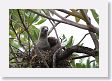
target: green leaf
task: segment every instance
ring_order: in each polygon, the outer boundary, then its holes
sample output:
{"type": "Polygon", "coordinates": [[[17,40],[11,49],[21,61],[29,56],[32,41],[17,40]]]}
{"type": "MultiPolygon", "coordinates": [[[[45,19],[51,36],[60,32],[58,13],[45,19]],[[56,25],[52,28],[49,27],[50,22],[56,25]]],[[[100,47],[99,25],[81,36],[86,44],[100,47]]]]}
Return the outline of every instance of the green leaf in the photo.
{"type": "Polygon", "coordinates": [[[72,60],[71,63],[71,67],[75,68],[76,67],[75,62],[75,60],[72,60]]]}
{"type": "MultiPolygon", "coordinates": [[[[76,23],[77,22],[81,21],[79,20],[81,19],[75,16],[76,23]]],[[[89,9],[83,9],[87,15],[88,10],[89,9]]],[[[79,10],[79,14],[82,15],[80,12],[79,10]]]]}
{"type": "Polygon", "coordinates": [[[24,44],[27,43],[27,38],[26,37],[22,37],[20,38],[22,43],[24,44]]]}
{"type": "Polygon", "coordinates": [[[64,34],[63,33],[62,40],[66,38],[64,34]]]}
{"type": "Polygon", "coordinates": [[[83,62],[81,65],[81,68],[86,68],[86,66],[83,62]]]}
{"type": "Polygon", "coordinates": [[[99,50],[97,48],[96,51],[97,56],[95,58],[96,61],[99,66],[99,50]]]}
{"type": "Polygon", "coordinates": [[[80,20],[80,18],[76,17],[75,18],[76,22],[79,22],[80,20]]]}
{"type": "Polygon", "coordinates": [[[93,68],[96,68],[96,65],[94,60],[93,64],[93,68]]]}
{"type": "Polygon", "coordinates": [[[37,15],[33,17],[33,22],[31,23],[36,23],[39,19],[39,15],[37,15]]]}
{"type": "Polygon", "coordinates": [[[37,38],[39,35],[39,33],[35,31],[34,32],[34,38],[37,38]]]}
{"type": "Polygon", "coordinates": [[[93,9],[91,9],[91,12],[94,18],[97,23],[98,25],[99,23],[99,16],[95,10],[93,9]]]}
{"type": "Polygon", "coordinates": [[[86,68],[86,65],[83,63],[76,63],[76,68],[86,68]]]}
{"type": "Polygon", "coordinates": [[[10,42],[12,46],[13,46],[19,49],[20,46],[17,42],[13,41],[11,42],[10,42]]]}
{"type": "Polygon", "coordinates": [[[26,12],[25,15],[26,18],[25,18],[27,22],[31,25],[39,20],[39,15],[29,12],[26,12]]]}
{"type": "Polygon", "coordinates": [[[81,63],[76,63],[76,68],[81,68],[81,63]]]}
{"type": "Polygon", "coordinates": [[[71,36],[68,41],[67,45],[65,46],[68,48],[72,46],[73,44],[73,36],[71,36]]]}
{"type": "Polygon", "coordinates": [[[33,40],[35,41],[39,39],[38,38],[40,30],[36,28],[36,27],[32,25],[32,26],[29,27],[29,31],[31,35],[33,40]]]}
{"type": "Polygon", "coordinates": [[[91,67],[90,62],[90,58],[88,58],[86,62],[86,67],[89,68],[91,67]]]}
{"type": "Polygon", "coordinates": [[[96,56],[95,58],[98,65],[99,65],[99,56],[96,56]]]}
{"type": "Polygon", "coordinates": [[[67,39],[64,34],[60,37],[59,36],[61,44],[63,46],[65,46],[66,45],[67,39]]]}
{"type": "Polygon", "coordinates": [[[15,33],[11,30],[10,29],[9,34],[12,38],[15,38],[16,37],[15,33]]]}
{"type": "Polygon", "coordinates": [[[40,21],[38,22],[36,22],[38,23],[34,25],[39,25],[45,22],[47,19],[42,17],[40,21]]]}
{"type": "Polygon", "coordinates": [[[19,16],[17,10],[18,9],[10,9],[10,11],[12,15],[12,19],[16,21],[21,21],[19,20],[19,16]]]}
{"type": "Polygon", "coordinates": [[[67,39],[63,33],[62,40],[62,42],[66,42],[67,40],[67,39]]]}

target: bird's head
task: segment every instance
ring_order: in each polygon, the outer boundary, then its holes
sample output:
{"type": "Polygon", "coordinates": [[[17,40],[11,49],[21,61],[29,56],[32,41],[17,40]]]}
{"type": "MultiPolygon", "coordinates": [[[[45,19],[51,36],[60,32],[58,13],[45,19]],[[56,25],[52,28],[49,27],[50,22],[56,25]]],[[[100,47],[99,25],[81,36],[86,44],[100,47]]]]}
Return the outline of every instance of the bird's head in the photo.
{"type": "Polygon", "coordinates": [[[48,27],[46,26],[42,26],[41,29],[40,33],[40,37],[47,37],[48,33],[48,27]]]}

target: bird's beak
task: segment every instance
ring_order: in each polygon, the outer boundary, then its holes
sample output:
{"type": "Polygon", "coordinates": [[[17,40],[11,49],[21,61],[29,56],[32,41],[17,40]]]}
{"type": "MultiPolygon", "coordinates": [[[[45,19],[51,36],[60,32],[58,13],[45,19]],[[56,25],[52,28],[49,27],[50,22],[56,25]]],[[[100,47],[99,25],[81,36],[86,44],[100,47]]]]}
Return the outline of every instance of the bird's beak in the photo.
{"type": "Polygon", "coordinates": [[[48,30],[48,28],[44,28],[44,31],[47,32],[48,30]]]}

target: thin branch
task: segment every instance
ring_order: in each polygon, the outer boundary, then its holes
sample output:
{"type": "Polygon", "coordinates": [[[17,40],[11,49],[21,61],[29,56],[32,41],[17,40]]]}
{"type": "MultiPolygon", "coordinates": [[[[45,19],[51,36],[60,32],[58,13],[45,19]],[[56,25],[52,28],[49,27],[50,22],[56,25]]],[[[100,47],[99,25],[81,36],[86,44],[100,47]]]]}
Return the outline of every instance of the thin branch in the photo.
{"type": "Polygon", "coordinates": [[[89,30],[92,32],[97,33],[99,32],[99,30],[96,26],[94,29],[89,28],[85,25],[74,22],[73,22],[62,20],[55,19],[44,15],[40,13],[30,9],[26,9],[31,12],[39,15],[48,19],[62,23],[68,24],[82,29],[89,30]]]}
{"type": "Polygon", "coordinates": [[[92,32],[90,32],[90,34],[95,46],[95,49],[99,50],[99,41],[97,39],[96,35],[92,32]]]}
{"type": "Polygon", "coordinates": [[[97,53],[98,52],[93,49],[87,47],[74,45],[75,46],[73,46],[70,48],[65,49],[63,53],[60,55],[58,53],[56,61],[57,60],[58,61],[63,60],[67,58],[72,55],[72,53],[76,52],[77,53],[83,53],[88,55],[89,56],[94,56],[92,57],[97,56],[98,56],[97,53]]]}
{"type": "Polygon", "coordinates": [[[96,61],[97,60],[93,60],[91,61],[89,62],[91,63],[96,61]]]}
{"type": "Polygon", "coordinates": [[[91,25],[91,21],[83,9],[80,9],[81,12],[83,16],[84,17],[87,24],[87,25],[91,25]]]}
{"type": "Polygon", "coordinates": [[[89,55],[83,55],[85,56],[80,56],[72,58],[72,60],[77,59],[86,58],[84,57],[89,57],[89,55]]]}
{"type": "Polygon", "coordinates": [[[85,34],[84,36],[77,45],[79,45],[89,33],[85,34]]]}
{"type": "MultiPolygon", "coordinates": [[[[56,27],[59,23],[60,25],[60,22],[56,22],[58,23],[54,23],[56,24],[49,30],[48,35],[51,33],[55,26],[56,27]]],[[[68,15],[63,18],[66,18],[70,15],[68,15]]]]}
{"type": "Polygon", "coordinates": [[[14,48],[21,52],[21,53],[25,53],[24,52],[14,46],[9,43],[9,45],[10,45],[14,48]]]}
{"type": "MultiPolygon", "coordinates": [[[[8,60],[10,61],[14,59],[18,57],[13,57],[8,60]]],[[[14,54],[15,54],[15,53],[14,52],[14,54]]]]}
{"type": "Polygon", "coordinates": [[[49,30],[48,35],[51,33],[54,28],[55,27],[61,22],[58,22],[49,30]]]}
{"type": "Polygon", "coordinates": [[[60,43],[58,34],[54,24],[53,24],[51,20],[49,20],[53,27],[57,38],[59,43],[60,43]]]}
{"type": "MultiPolygon", "coordinates": [[[[56,66],[56,55],[58,51],[56,51],[53,56],[53,68],[57,67],[56,66]]],[[[56,36],[58,40],[59,43],[59,37],[57,33],[57,31],[55,27],[55,26],[50,19],[49,20],[52,25],[55,32],[56,36]]]]}
{"type": "Polygon", "coordinates": [[[11,46],[12,45],[8,45],[10,46],[10,50],[14,53],[11,54],[13,55],[16,62],[18,69],[19,67],[18,61],[14,52],[11,46]]]}
{"type": "MultiPolygon", "coordinates": [[[[64,9],[54,9],[65,13],[79,18],[84,20],[83,16],[81,15],[80,14],[80,13],[75,10],[74,9],[74,13],[64,9]]],[[[72,10],[72,9],[71,8],[71,10],[72,10]]]]}
{"type": "MultiPolygon", "coordinates": [[[[16,53],[18,58],[19,57],[25,58],[27,54],[27,53],[22,51],[9,43],[10,46],[18,50],[18,53],[16,53]]],[[[13,53],[15,54],[14,51],[13,53]]]]}
{"type": "Polygon", "coordinates": [[[53,55],[53,68],[57,67],[56,66],[56,55],[60,52],[58,51],[62,50],[63,47],[60,47],[60,48],[56,50],[56,51],[53,55]]]}
{"type": "Polygon", "coordinates": [[[34,47],[36,50],[35,49],[35,54],[39,54],[44,62],[44,64],[47,66],[45,67],[49,67],[47,63],[44,58],[44,57],[39,50],[38,47],[37,47],[32,39],[32,38],[27,28],[22,19],[21,15],[19,11],[19,8],[17,11],[22,24],[23,24],[23,26],[28,34],[28,35],[32,41],[34,45],[34,47]]]}
{"type": "MultiPolygon", "coordinates": [[[[82,10],[80,10],[86,21],[86,23],[88,26],[88,28],[94,28],[94,27],[91,23],[90,19],[89,18],[85,12],[85,11],[81,9],[82,10]]],[[[95,49],[99,49],[99,41],[98,41],[96,36],[93,32],[89,31],[91,37],[94,43],[95,47],[95,49]]]]}
{"type": "Polygon", "coordinates": [[[33,40],[28,30],[28,29],[24,23],[24,22],[19,11],[19,9],[17,9],[18,14],[22,24],[23,24],[23,26],[25,30],[28,34],[28,35],[32,41],[34,45],[35,45],[33,40]]]}
{"type": "MultiPolygon", "coordinates": [[[[55,32],[56,36],[58,40],[59,43],[59,37],[56,29],[54,23],[55,25],[55,22],[51,22],[53,21],[49,19],[49,21],[52,25],[55,32]]],[[[43,10],[44,13],[50,17],[52,16],[49,15],[43,10]]]]}
{"type": "Polygon", "coordinates": [[[18,41],[19,41],[19,43],[25,51],[26,51],[26,50],[20,39],[17,34],[15,29],[14,28],[12,24],[12,20],[10,20],[10,25],[12,28],[12,29],[16,36],[18,41]]]}
{"type": "Polygon", "coordinates": [[[30,56],[30,48],[31,50],[30,43],[30,39],[28,35],[28,42],[29,54],[29,58],[30,56]]]}
{"type": "MultiPolygon", "coordinates": [[[[63,20],[73,23],[76,23],[72,21],[63,17],[53,10],[51,8],[50,11],[63,20]]],[[[88,27],[91,29],[95,29],[96,28],[92,26],[88,27]]],[[[98,30],[98,32],[99,32],[99,31],[98,30]]]]}
{"type": "Polygon", "coordinates": [[[20,24],[16,21],[12,19],[11,18],[10,16],[10,21],[14,22],[15,23],[21,27],[21,24],[20,24]]]}

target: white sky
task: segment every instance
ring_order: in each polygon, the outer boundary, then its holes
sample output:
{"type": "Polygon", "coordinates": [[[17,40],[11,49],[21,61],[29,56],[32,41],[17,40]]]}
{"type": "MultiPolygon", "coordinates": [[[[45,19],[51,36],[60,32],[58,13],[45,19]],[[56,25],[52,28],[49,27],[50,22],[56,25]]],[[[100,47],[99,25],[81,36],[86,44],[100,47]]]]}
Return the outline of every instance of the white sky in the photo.
{"type": "MultiPolygon", "coordinates": [[[[64,33],[68,40],[70,36],[73,36],[74,38],[74,45],[78,43],[83,37],[87,32],[88,34],[88,31],[83,29],[78,28],[73,26],[61,23],[62,24],[59,24],[56,28],[58,35],[61,36],[62,36],[64,33]]],[[[82,45],[89,47],[94,48],[94,45],[92,40],[89,34],[88,36],[87,34],[86,38],[81,42],[85,44],[82,45]]],[[[91,19],[91,23],[95,26],[98,27],[98,25],[94,19],[90,11],[88,11],[88,15],[91,19]]],[[[37,25],[38,29],[39,28],[42,26],[48,26],[50,29],[52,27],[51,22],[50,24],[49,20],[46,21],[42,24],[41,25],[37,25]]],[[[66,18],[71,20],[74,21],[75,21],[75,18],[73,16],[69,16],[71,17],[66,18]]],[[[50,36],[56,37],[55,33],[53,30],[52,33],[51,32],[50,36]]],[[[61,11],[59,14],[64,17],[67,15],[65,13],[64,15],[61,11]]],[[[79,23],[83,24],[87,24],[82,20],[81,19],[79,23]]],[[[57,18],[54,14],[53,18],[56,18],[57,20],[57,18]]],[[[97,13],[100,13],[98,11],[97,9],[97,13]]]]}

